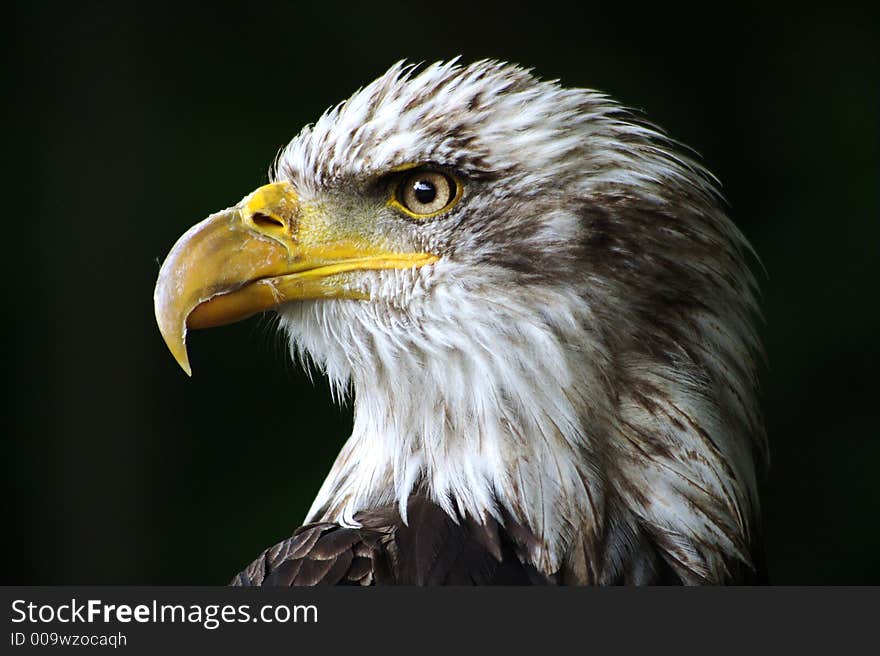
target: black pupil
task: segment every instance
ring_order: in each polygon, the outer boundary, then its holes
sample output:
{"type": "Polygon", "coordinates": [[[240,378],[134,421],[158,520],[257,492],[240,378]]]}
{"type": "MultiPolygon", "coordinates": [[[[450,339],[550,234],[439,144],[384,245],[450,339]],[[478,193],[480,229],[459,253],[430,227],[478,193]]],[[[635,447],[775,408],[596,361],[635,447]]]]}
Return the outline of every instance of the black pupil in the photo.
{"type": "Polygon", "coordinates": [[[425,180],[417,180],[413,186],[413,190],[415,197],[419,203],[428,204],[434,201],[437,195],[437,191],[436,187],[432,182],[425,180]]]}

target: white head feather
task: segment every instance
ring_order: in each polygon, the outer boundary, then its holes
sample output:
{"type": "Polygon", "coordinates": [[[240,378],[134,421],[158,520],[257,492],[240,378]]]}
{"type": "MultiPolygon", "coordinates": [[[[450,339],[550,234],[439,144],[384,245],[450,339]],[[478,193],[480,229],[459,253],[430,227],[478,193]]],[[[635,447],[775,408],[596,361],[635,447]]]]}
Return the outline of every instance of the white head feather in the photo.
{"type": "Polygon", "coordinates": [[[454,170],[466,180],[466,195],[451,216],[411,230],[404,238],[442,256],[436,264],[416,270],[367,272],[352,276],[350,284],[370,293],[371,301],[318,301],[285,305],[280,314],[295,351],[312,359],[329,377],[339,395],[354,390],[354,429],[307,516],[355,525],[357,511],[396,503],[405,518],[407,496],[418,487],[454,516],[514,518],[538,536],[528,558],[547,573],[578,565],[596,573],[626,566],[642,540],[651,539],[685,580],[721,581],[735,564],[749,565],[757,515],[756,467],[766,448],[755,393],[754,283],[743,260],[744,239],[724,214],[712,178],[661,135],[599,93],[537,80],[521,68],[498,62],[432,64],[420,72],[400,64],[307,127],[279,156],[275,176],[293,182],[305,204],[358,194],[359,184],[404,164],[422,162],[454,170]]]}

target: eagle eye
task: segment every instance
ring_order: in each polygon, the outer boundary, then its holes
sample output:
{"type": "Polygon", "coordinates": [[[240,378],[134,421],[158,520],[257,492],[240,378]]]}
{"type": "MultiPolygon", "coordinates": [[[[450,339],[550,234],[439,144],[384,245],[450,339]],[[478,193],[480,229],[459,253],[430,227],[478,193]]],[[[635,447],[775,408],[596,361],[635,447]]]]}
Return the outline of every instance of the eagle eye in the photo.
{"type": "Polygon", "coordinates": [[[453,177],[438,171],[421,169],[414,171],[409,171],[401,178],[390,202],[401,209],[409,215],[418,218],[424,218],[434,216],[450,208],[459,199],[461,192],[461,187],[453,177]]]}

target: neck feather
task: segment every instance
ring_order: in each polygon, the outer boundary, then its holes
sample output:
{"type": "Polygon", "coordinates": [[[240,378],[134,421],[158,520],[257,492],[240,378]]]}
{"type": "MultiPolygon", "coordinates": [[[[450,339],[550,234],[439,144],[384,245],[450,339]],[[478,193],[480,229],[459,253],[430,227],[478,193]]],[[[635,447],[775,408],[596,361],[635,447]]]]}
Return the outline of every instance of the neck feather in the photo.
{"type": "MultiPolygon", "coordinates": [[[[349,370],[355,398],[354,429],[309,512],[308,520],[331,520],[354,526],[357,511],[396,503],[405,521],[408,496],[417,491],[427,494],[451,516],[501,520],[505,514],[530,527],[539,538],[531,558],[554,571],[573,532],[597,524],[596,509],[583,500],[599,496],[586,454],[594,448],[584,424],[586,399],[599,397],[602,388],[588,363],[604,357],[593,346],[583,343],[586,307],[548,289],[542,314],[508,300],[486,303],[487,294],[479,294],[480,304],[454,303],[455,312],[436,314],[428,327],[411,330],[408,338],[392,337],[383,330],[371,330],[355,341],[365,352],[347,352],[345,364],[323,362],[328,367],[349,370]]],[[[312,331],[303,330],[300,316],[298,341],[307,340],[312,331]]],[[[365,317],[360,325],[376,326],[375,317],[365,317]]]]}

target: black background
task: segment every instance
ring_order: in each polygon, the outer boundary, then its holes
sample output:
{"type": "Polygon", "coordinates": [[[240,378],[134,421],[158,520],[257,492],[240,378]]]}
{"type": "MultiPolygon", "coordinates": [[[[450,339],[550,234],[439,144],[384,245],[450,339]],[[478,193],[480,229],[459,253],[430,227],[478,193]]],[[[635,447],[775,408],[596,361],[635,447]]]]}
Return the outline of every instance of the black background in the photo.
{"type": "Polygon", "coordinates": [[[33,3],[6,17],[5,225],[6,307],[4,353],[7,410],[3,437],[6,567],[0,583],[224,584],[265,547],[289,535],[303,515],[350,428],[350,409],[332,407],[324,381],[312,385],[290,360],[267,318],[191,335],[189,348],[195,377],[187,379],[167,352],[153,321],[152,290],[161,260],[184,229],[265,182],[270,160],[301,126],[400,59],[501,58],[532,66],[540,76],[607,91],[697,150],[722,181],[735,218],[763,260],[763,336],[769,363],[761,378],[774,462],[764,495],[770,570],[774,583],[880,583],[880,444],[877,427],[878,303],[878,16],[837,3],[814,9],[740,5],[736,8],[612,4],[402,3],[360,1],[193,6],[155,3],[33,3]]]}

